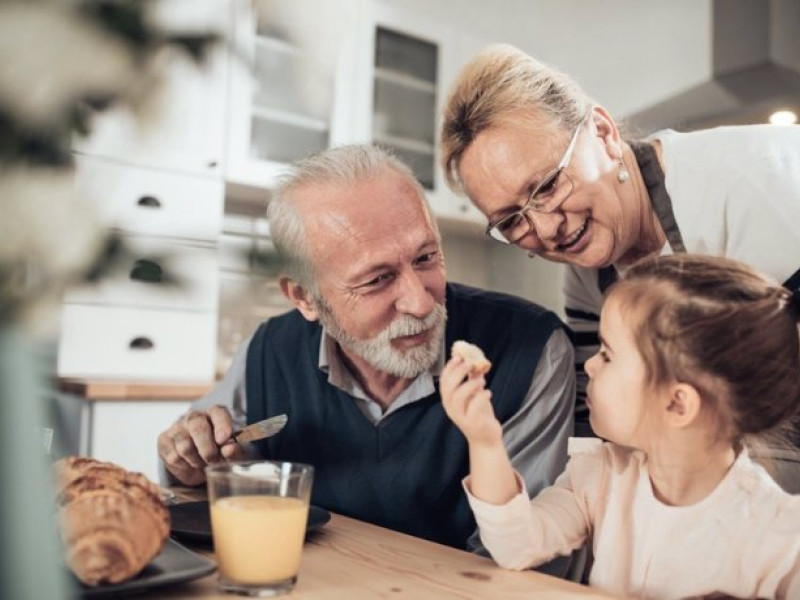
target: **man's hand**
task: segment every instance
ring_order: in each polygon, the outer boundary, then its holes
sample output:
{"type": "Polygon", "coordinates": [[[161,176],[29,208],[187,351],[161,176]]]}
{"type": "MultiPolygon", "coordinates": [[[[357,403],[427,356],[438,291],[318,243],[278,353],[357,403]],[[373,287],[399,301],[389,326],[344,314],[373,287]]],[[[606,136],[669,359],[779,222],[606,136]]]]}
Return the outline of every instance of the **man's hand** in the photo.
{"type": "Polygon", "coordinates": [[[233,421],[230,412],[222,406],[215,406],[206,411],[189,411],[168,429],[158,436],[158,452],[168,471],[181,482],[186,485],[198,485],[205,481],[204,469],[207,465],[228,460],[239,460],[245,457],[244,451],[241,445],[234,442],[226,443],[231,437],[234,431],[233,421]]]}

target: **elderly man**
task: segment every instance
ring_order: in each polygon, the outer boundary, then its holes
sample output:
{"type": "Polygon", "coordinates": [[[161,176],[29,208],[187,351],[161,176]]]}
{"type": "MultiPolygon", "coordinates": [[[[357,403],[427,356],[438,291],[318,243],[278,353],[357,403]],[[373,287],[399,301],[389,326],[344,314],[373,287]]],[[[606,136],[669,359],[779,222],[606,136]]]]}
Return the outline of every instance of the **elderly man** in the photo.
{"type": "Polygon", "coordinates": [[[310,463],[316,467],[312,503],[362,520],[459,548],[479,549],[476,526],[460,483],[468,471],[467,444],[442,409],[436,381],[452,342],[461,338],[479,345],[495,366],[486,377],[512,460],[533,495],[555,479],[565,466],[574,405],[573,351],[560,321],[552,312],[517,298],[447,283],[439,233],[420,185],[405,165],[376,146],[349,146],[329,150],[300,162],[271,199],[268,214],[274,244],[285,265],[279,286],[297,310],[268,320],[239,351],[228,374],[212,392],[158,438],[159,455],[173,478],[191,486],[203,482],[205,464],[254,456],[310,463]],[[227,441],[236,427],[282,413],[289,415],[283,432],[248,448],[227,441]]]}

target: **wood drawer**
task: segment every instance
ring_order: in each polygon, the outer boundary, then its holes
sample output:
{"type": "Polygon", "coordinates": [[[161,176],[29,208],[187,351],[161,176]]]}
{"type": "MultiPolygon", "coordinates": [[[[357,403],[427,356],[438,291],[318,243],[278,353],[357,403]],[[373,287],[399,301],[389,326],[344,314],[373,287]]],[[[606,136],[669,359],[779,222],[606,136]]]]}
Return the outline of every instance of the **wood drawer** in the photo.
{"type": "Polygon", "coordinates": [[[216,354],[216,314],[212,312],[190,312],[121,308],[76,304],[64,304],[58,358],[58,375],[64,377],[119,379],[183,382],[204,382],[213,380],[216,354]]]}
{"type": "Polygon", "coordinates": [[[196,177],[122,165],[89,156],[77,156],[76,161],[77,170],[76,179],[77,192],[90,198],[97,207],[103,221],[109,226],[140,234],[215,241],[220,233],[224,203],[224,184],[222,180],[196,177]]]}
{"type": "Polygon", "coordinates": [[[194,311],[216,311],[219,293],[218,257],[216,248],[182,244],[158,238],[147,238],[136,236],[125,236],[124,242],[133,255],[125,259],[118,269],[99,281],[66,291],[65,302],[79,304],[112,304],[118,306],[159,308],[177,308],[194,311]]]}

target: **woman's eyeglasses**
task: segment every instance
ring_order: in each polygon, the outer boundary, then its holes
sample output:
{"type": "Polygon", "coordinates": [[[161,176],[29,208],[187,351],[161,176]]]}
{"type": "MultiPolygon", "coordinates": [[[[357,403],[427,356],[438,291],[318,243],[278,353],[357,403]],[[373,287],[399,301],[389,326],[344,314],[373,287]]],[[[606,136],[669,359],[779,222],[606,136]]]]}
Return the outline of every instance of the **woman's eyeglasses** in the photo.
{"type": "Polygon", "coordinates": [[[494,239],[506,244],[513,244],[518,242],[534,229],[534,225],[528,215],[529,210],[544,213],[550,213],[558,209],[571,193],[574,186],[573,181],[565,171],[572,158],[579,134],[591,111],[588,111],[575,130],[563,156],[556,167],[548,173],[536,187],[531,192],[525,205],[518,210],[505,216],[494,223],[489,223],[485,233],[494,239]]]}

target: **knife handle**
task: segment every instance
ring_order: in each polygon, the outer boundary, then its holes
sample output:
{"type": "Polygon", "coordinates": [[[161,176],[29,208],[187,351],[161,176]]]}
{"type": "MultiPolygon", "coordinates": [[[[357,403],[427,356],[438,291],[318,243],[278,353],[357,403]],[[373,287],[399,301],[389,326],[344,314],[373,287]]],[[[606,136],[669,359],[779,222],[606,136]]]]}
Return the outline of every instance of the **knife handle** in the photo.
{"type": "Polygon", "coordinates": [[[221,444],[220,443],[220,447],[234,443],[239,443],[238,440],[237,436],[242,433],[242,432],[241,428],[240,430],[234,431],[234,433],[225,441],[221,444]]]}

